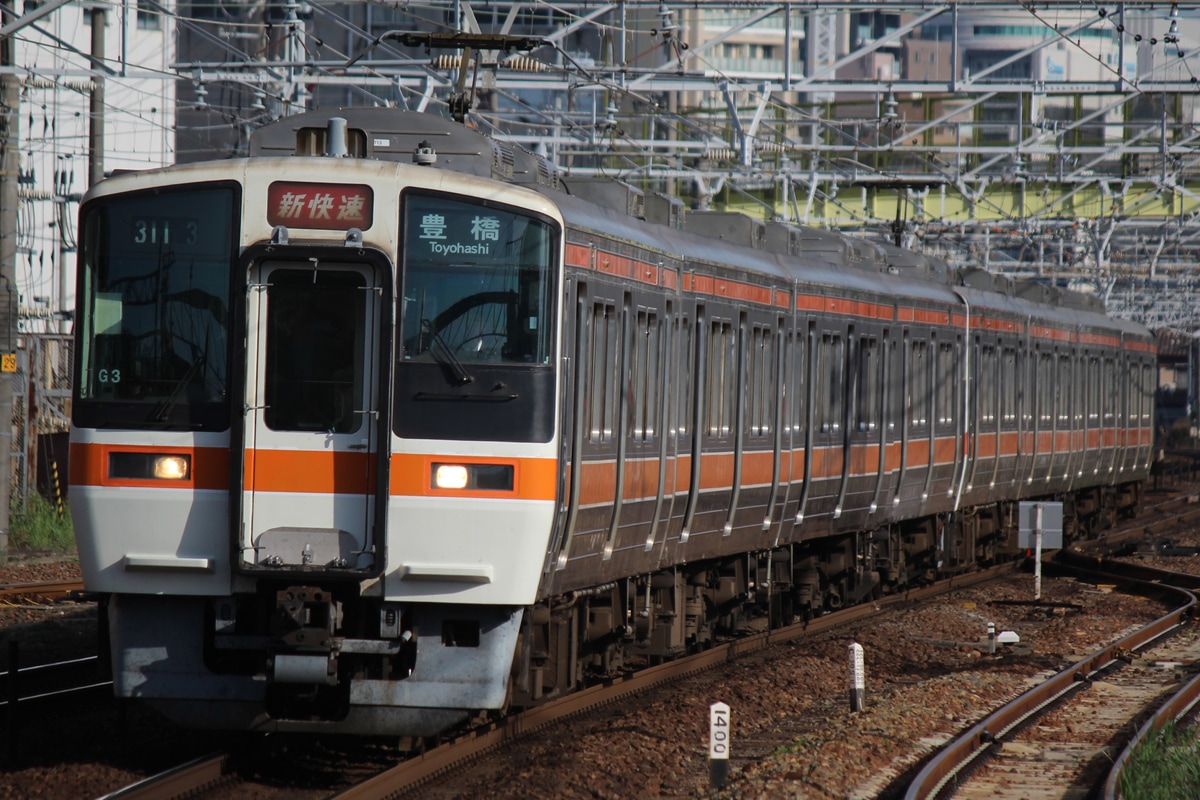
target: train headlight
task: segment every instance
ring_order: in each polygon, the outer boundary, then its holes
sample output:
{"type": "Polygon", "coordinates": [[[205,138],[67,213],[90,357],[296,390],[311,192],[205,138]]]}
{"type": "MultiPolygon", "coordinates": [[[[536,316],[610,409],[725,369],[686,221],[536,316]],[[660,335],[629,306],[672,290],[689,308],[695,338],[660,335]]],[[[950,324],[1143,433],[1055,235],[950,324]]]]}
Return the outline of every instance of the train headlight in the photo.
{"type": "Polygon", "coordinates": [[[160,456],[153,459],[153,478],[163,480],[186,480],[189,475],[189,459],[185,456],[160,456]]]}
{"type": "Polygon", "coordinates": [[[109,478],[127,480],[186,481],[191,478],[191,456],[183,454],[162,454],[146,452],[110,452],[108,462],[109,478]]]}
{"type": "Polygon", "coordinates": [[[434,466],[434,487],[441,489],[462,489],[467,487],[469,479],[469,472],[467,467],[462,465],[438,464],[434,466]]]}
{"type": "Polygon", "coordinates": [[[476,463],[464,464],[433,463],[432,468],[432,488],[440,490],[514,491],[514,466],[510,464],[482,464],[476,463]]]}

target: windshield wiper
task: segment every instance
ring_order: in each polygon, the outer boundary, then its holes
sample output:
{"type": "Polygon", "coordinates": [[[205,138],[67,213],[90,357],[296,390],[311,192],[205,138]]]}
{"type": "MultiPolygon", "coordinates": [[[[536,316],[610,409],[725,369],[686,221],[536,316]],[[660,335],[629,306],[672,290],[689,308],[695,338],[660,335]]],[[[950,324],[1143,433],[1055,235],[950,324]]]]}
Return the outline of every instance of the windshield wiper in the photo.
{"type": "Polygon", "coordinates": [[[430,345],[428,350],[435,360],[449,369],[452,373],[456,381],[456,385],[463,385],[473,382],[474,378],[465,368],[439,334],[429,319],[423,317],[420,321],[421,330],[430,335],[430,345]]]}

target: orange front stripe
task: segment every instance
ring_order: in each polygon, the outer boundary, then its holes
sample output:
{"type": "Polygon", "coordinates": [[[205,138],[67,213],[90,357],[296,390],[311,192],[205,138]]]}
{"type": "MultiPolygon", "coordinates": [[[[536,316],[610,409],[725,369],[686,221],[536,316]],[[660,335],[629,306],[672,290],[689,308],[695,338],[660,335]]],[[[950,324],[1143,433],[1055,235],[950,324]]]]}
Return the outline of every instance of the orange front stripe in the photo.
{"type": "Polygon", "coordinates": [[[229,490],[229,477],[230,455],[228,448],[206,447],[172,447],[136,445],[71,443],[69,457],[69,484],[75,486],[97,486],[211,490],[229,490]],[[109,478],[109,453],[145,453],[189,456],[191,463],[191,474],[188,480],[142,480],[109,478]]]}
{"type": "Polygon", "coordinates": [[[246,451],[244,480],[246,491],[293,493],[344,494],[368,494],[374,491],[375,480],[372,458],[368,453],[260,449],[246,451]]]}

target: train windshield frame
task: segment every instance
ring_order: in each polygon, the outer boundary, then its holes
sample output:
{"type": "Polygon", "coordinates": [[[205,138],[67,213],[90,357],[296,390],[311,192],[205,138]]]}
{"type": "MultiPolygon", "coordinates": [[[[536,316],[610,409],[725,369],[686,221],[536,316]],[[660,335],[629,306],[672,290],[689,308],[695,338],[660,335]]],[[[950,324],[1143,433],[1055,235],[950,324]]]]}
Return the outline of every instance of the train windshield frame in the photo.
{"type": "Polygon", "coordinates": [[[230,426],[230,339],[232,280],[239,232],[240,188],[236,183],[222,182],[157,188],[95,198],[81,208],[81,240],[76,309],[76,367],[73,415],[76,426],[98,428],[224,430],[230,426]]]}
{"type": "Polygon", "coordinates": [[[548,441],[552,434],[553,406],[554,362],[561,228],[553,219],[532,211],[484,199],[410,188],[401,194],[401,300],[399,308],[394,426],[397,435],[412,438],[474,439],[500,441],[548,441]]]}

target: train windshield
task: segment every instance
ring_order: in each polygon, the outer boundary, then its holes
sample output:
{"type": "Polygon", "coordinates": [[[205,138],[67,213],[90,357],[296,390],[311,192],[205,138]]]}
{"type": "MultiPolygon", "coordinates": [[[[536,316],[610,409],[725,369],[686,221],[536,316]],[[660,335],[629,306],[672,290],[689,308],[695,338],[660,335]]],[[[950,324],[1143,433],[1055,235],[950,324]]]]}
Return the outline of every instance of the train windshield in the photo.
{"type": "Polygon", "coordinates": [[[409,195],[405,203],[405,254],[402,359],[442,359],[467,364],[474,362],[548,365],[551,355],[551,327],[548,323],[553,273],[554,236],[552,226],[537,218],[476,201],[466,202],[439,196],[409,195]]]}
{"type": "Polygon", "coordinates": [[[232,264],[234,260],[236,189],[226,184],[102,197],[87,204],[81,214],[82,239],[76,325],[78,350],[74,415],[76,424],[85,427],[141,427],[221,430],[228,427],[228,335],[232,264]]]}
{"type": "Polygon", "coordinates": [[[394,429],[401,437],[501,441],[548,441],[552,436],[554,371],[552,367],[559,230],[554,222],[529,212],[483,200],[412,191],[403,196],[402,302],[397,353],[394,429]]]}

